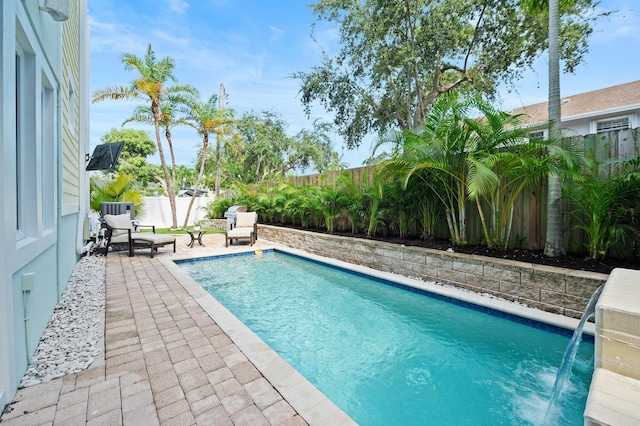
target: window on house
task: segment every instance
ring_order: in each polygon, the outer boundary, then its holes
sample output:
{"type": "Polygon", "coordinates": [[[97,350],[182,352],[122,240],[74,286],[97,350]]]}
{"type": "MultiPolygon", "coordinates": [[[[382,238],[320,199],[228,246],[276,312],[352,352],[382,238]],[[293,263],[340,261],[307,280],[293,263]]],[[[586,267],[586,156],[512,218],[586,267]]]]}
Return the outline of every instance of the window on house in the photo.
{"type": "Polygon", "coordinates": [[[34,203],[33,195],[36,186],[34,165],[36,160],[35,143],[36,138],[33,118],[35,114],[34,85],[35,55],[18,46],[15,57],[15,91],[16,95],[15,104],[16,109],[15,128],[15,137],[16,155],[15,159],[16,197],[16,239],[21,240],[26,238],[29,233],[35,231],[29,227],[35,220],[36,212],[32,210],[34,203]]]}
{"type": "Polygon", "coordinates": [[[529,139],[532,140],[540,140],[544,139],[544,131],[542,130],[540,131],[538,131],[529,133],[529,139]]]}
{"type": "Polygon", "coordinates": [[[596,129],[597,133],[602,133],[617,130],[621,130],[630,128],[629,121],[629,117],[619,117],[617,118],[597,121],[596,125],[596,129]]]}
{"type": "Polygon", "coordinates": [[[38,237],[38,206],[37,193],[40,183],[37,177],[40,172],[36,169],[41,163],[38,140],[37,118],[39,114],[37,109],[39,80],[37,71],[37,59],[29,39],[21,26],[17,23],[16,34],[15,63],[15,142],[16,152],[15,156],[16,202],[16,241],[21,241],[29,237],[38,237]]]}
{"type": "Polygon", "coordinates": [[[22,114],[20,113],[21,109],[21,77],[22,69],[21,64],[22,60],[20,52],[16,52],[15,59],[15,110],[16,114],[15,121],[15,151],[16,155],[15,164],[15,176],[16,186],[15,190],[16,204],[16,228],[18,235],[18,239],[24,238],[24,221],[22,214],[24,209],[22,195],[22,189],[23,187],[21,175],[22,170],[21,151],[21,120],[22,114]]]}
{"type": "Polygon", "coordinates": [[[55,169],[54,165],[55,151],[55,94],[52,83],[44,72],[42,78],[41,103],[40,107],[41,111],[41,144],[40,148],[41,160],[40,176],[41,188],[41,230],[50,230],[54,228],[56,214],[55,209],[55,169]]]}

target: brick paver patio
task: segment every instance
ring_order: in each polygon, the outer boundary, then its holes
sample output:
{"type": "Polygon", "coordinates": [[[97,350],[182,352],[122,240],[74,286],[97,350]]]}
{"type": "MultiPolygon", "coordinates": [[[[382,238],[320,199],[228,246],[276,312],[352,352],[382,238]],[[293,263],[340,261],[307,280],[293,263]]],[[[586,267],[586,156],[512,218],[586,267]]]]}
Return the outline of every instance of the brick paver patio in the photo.
{"type": "MultiPolygon", "coordinates": [[[[203,240],[207,246],[186,247],[190,237],[186,234],[178,238],[178,252],[174,256],[166,246],[152,259],[143,249],[130,259],[125,252],[108,254],[106,268],[105,361],[80,373],[19,390],[10,408],[0,419],[2,426],[30,425],[188,425],[299,425],[307,423],[283,397],[212,318],[161,263],[161,258],[207,255],[248,249],[242,245],[224,248],[224,235],[207,235],[203,240]]],[[[266,247],[265,243],[259,241],[257,247],[266,247]]]]}

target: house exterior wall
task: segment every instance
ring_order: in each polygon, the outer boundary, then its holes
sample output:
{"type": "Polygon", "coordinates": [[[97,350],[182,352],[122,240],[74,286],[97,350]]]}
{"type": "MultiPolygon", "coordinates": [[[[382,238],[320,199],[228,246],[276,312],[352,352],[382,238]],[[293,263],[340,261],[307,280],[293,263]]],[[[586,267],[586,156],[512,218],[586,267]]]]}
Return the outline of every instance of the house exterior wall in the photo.
{"type": "Polygon", "coordinates": [[[607,112],[598,112],[595,116],[583,117],[565,117],[562,121],[562,127],[568,132],[566,132],[569,136],[576,135],[582,135],[597,134],[597,121],[623,117],[629,117],[629,124],[632,129],[638,127],[638,114],[640,113],[640,109],[636,107],[630,107],[630,109],[624,109],[619,111],[607,112]]]}
{"type": "Polygon", "coordinates": [[[70,18],[63,22],[54,21],[46,11],[40,10],[40,0],[0,1],[0,14],[2,22],[0,105],[0,198],[3,207],[0,211],[0,328],[0,411],[12,399],[33,352],[78,258],[78,247],[82,246],[81,219],[89,211],[83,198],[84,156],[86,150],[79,141],[88,140],[88,112],[81,114],[81,104],[76,101],[73,113],[77,121],[74,131],[69,131],[64,123],[69,105],[62,102],[68,95],[63,86],[66,72],[77,87],[77,99],[88,98],[88,65],[87,61],[86,0],[70,0],[70,18]]]}

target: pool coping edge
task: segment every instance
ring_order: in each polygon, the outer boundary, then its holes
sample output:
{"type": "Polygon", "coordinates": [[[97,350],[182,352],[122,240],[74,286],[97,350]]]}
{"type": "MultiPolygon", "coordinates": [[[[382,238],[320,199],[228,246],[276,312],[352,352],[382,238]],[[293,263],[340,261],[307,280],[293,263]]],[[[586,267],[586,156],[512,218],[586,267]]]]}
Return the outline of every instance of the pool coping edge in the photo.
{"type": "MultiPolygon", "coordinates": [[[[160,259],[161,263],[185,289],[203,309],[229,337],[236,345],[302,418],[311,425],[324,424],[357,425],[354,421],[341,409],[271,348],[242,322],[196,282],[174,262],[175,259],[160,259]]],[[[246,250],[250,253],[254,250],[246,250]]]]}

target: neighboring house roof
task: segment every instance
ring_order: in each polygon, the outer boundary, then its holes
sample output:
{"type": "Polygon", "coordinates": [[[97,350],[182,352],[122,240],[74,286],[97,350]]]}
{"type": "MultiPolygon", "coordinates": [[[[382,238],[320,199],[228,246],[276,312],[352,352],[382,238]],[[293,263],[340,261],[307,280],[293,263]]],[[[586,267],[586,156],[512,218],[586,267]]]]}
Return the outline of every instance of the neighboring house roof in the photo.
{"type": "MultiPolygon", "coordinates": [[[[613,114],[630,110],[640,108],[640,80],[574,95],[561,97],[561,113],[563,122],[575,119],[585,118],[607,114],[613,114]]],[[[524,123],[531,124],[545,122],[548,120],[548,102],[543,102],[526,106],[508,111],[512,114],[526,114],[530,119],[523,119],[524,123]]]]}

